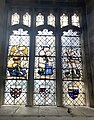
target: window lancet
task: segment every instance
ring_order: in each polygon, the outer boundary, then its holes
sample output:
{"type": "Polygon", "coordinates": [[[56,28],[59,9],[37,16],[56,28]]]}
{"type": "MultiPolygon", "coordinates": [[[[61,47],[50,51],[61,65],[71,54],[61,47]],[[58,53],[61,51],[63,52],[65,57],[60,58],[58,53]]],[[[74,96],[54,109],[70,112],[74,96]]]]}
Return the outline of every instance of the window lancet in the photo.
{"type": "Polygon", "coordinates": [[[14,25],[19,24],[20,18],[19,14],[18,13],[14,13],[13,15],[12,13],[11,21],[11,25],[14,25]]]}
{"type": "Polygon", "coordinates": [[[24,31],[24,30],[20,28],[21,29],[15,30],[13,30],[13,34],[11,36],[10,34],[9,43],[8,55],[7,62],[7,69],[6,78],[5,91],[5,95],[4,104],[10,104],[10,105],[14,104],[18,105],[22,104],[26,104],[27,94],[26,96],[27,92],[27,85],[28,73],[29,65],[28,67],[29,63],[29,47],[30,37],[28,33],[28,31],[24,31]]]}
{"type": "Polygon", "coordinates": [[[56,103],[56,85],[55,78],[56,80],[55,65],[55,37],[53,33],[53,31],[48,31],[48,29],[44,29],[43,31],[38,31],[38,34],[36,35],[35,52],[35,64],[34,81],[34,105],[55,105],[56,103]]]}
{"type": "Polygon", "coordinates": [[[85,105],[85,91],[83,79],[83,75],[82,62],[81,58],[82,58],[81,52],[81,48],[80,37],[79,33],[75,31],[74,33],[72,30],[68,30],[68,32],[63,31],[63,36],[61,37],[62,49],[62,80],[63,96],[63,105],[77,105],[75,106],[85,105]]]}

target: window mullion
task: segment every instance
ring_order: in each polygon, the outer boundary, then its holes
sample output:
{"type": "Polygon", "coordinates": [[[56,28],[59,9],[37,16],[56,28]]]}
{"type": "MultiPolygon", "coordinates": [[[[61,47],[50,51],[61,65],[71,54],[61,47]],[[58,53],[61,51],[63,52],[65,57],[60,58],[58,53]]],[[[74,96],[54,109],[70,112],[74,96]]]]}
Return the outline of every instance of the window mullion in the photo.
{"type": "Polygon", "coordinates": [[[61,62],[61,42],[60,29],[60,21],[59,23],[60,18],[57,13],[56,16],[56,98],[57,106],[62,106],[62,75],[61,62]]]}
{"type": "Polygon", "coordinates": [[[35,18],[35,14],[34,13],[33,15],[34,11],[32,11],[32,15],[31,20],[32,21],[31,26],[31,30],[32,32],[30,34],[31,37],[30,41],[31,39],[30,44],[30,55],[29,66],[30,70],[29,68],[29,73],[28,86],[27,100],[27,106],[33,106],[33,98],[34,84],[34,63],[35,49],[35,20],[36,22],[35,18]]]}

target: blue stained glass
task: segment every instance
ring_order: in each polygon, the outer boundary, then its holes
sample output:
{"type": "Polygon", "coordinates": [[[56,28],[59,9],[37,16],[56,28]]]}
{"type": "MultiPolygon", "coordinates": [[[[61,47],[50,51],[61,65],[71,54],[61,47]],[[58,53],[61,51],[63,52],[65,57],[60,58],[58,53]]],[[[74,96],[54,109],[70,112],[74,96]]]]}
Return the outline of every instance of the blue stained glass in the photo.
{"type": "Polygon", "coordinates": [[[79,89],[68,89],[68,93],[70,97],[74,100],[78,97],[79,91],[79,89]]]}
{"type": "Polygon", "coordinates": [[[45,64],[45,70],[40,70],[39,69],[38,74],[43,75],[52,75],[53,73],[52,66],[50,66],[47,64],[45,64]]]}
{"type": "Polygon", "coordinates": [[[21,77],[25,75],[26,74],[26,70],[22,70],[22,68],[20,68],[20,70],[18,65],[13,68],[8,68],[8,70],[11,76],[16,77],[21,77]]]}
{"type": "Polygon", "coordinates": [[[48,75],[52,75],[53,74],[52,67],[53,66],[50,66],[47,64],[46,63],[45,68],[46,69],[44,73],[44,74],[48,75]]]}

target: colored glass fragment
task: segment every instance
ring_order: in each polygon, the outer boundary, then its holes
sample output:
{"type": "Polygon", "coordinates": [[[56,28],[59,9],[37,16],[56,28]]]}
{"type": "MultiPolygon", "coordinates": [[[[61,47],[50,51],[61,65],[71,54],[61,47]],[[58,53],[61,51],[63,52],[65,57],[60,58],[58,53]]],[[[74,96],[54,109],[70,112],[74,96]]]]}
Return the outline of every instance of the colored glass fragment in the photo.
{"type": "Polygon", "coordinates": [[[10,88],[10,93],[12,97],[16,99],[17,98],[21,95],[22,91],[22,88],[10,88]]]}
{"type": "Polygon", "coordinates": [[[11,48],[10,53],[10,57],[8,61],[8,70],[10,74],[10,76],[17,77],[21,77],[25,76],[26,72],[25,68],[23,71],[23,67],[25,64],[25,62],[25,60],[26,62],[25,57],[24,57],[23,61],[24,63],[21,67],[22,60],[21,62],[21,56],[25,56],[29,55],[28,54],[28,48],[24,46],[17,46],[15,45],[11,48]]]}
{"type": "Polygon", "coordinates": [[[18,64],[17,66],[14,67],[16,68],[8,68],[8,70],[11,76],[17,77],[21,77],[25,75],[26,74],[26,70],[22,70],[22,68],[19,68],[18,64]]]}
{"type": "Polygon", "coordinates": [[[73,100],[77,98],[79,93],[79,89],[68,89],[68,93],[69,95],[73,100]]]}
{"type": "Polygon", "coordinates": [[[77,82],[72,82],[68,84],[68,93],[70,97],[74,100],[78,97],[79,91],[79,85],[78,87],[79,83],[77,82]]]}
{"type": "Polygon", "coordinates": [[[52,67],[53,66],[49,66],[47,63],[45,66],[45,70],[42,69],[38,71],[38,74],[43,75],[52,75],[53,74],[52,67]]]}
{"type": "Polygon", "coordinates": [[[53,73],[53,71],[52,66],[48,65],[50,64],[50,60],[49,57],[47,57],[51,54],[50,49],[50,47],[46,46],[42,46],[44,47],[40,50],[39,54],[41,58],[40,57],[38,63],[39,61],[39,67],[38,74],[41,75],[52,75],[53,73]],[[47,56],[47,55],[48,55],[48,56],[47,56]]]}

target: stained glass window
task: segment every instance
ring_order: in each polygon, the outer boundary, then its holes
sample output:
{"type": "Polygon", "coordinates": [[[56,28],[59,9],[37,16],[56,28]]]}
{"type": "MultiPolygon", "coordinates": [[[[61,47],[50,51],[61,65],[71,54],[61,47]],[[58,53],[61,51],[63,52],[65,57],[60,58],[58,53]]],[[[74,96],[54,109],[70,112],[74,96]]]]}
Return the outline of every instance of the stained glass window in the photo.
{"type": "Polygon", "coordinates": [[[62,50],[62,81],[63,79],[62,83],[63,85],[62,84],[63,92],[63,105],[85,105],[85,91],[83,79],[83,75],[82,62],[81,47],[80,36],[79,32],[74,31],[74,33],[71,29],[66,32],[67,31],[64,31],[62,37],[61,36],[62,50]]]}
{"type": "Polygon", "coordinates": [[[11,36],[10,34],[9,43],[8,53],[7,64],[7,69],[5,89],[5,95],[4,104],[11,104],[9,105],[14,104],[18,105],[21,104],[26,104],[26,102],[27,96],[26,98],[27,90],[27,84],[28,74],[29,54],[29,47],[30,37],[28,33],[29,32],[25,30],[25,32],[23,29],[19,28],[18,30],[13,30],[13,32],[11,36]]]}
{"type": "Polygon", "coordinates": [[[56,54],[55,51],[55,37],[53,33],[53,31],[48,31],[48,29],[43,29],[43,31],[38,31],[38,34],[36,35],[35,52],[35,62],[34,79],[34,105],[55,105],[56,103],[56,81],[55,83],[56,76],[55,59],[56,54]]]}
{"type": "Polygon", "coordinates": [[[13,15],[12,13],[11,21],[11,25],[14,25],[19,24],[20,18],[19,14],[18,13],[14,13],[13,15]]]}
{"type": "Polygon", "coordinates": [[[80,19],[78,15],[76,14],[75,13],[72,17],[72,25],[79,27],[80,27],[80,19]]]}
{"type": "Polygon", "coordinates": [[[66,14],[62,14],[62,16],[60,16],[60,24],[61,28],[68,25],[68,16],[66,14]]]}
{"type": "Polygon", "coordinates": [[[42,25],[44,25],[44,17],[40,12],[36,17],[36,27],[42,25]]]}
{"type": "Polygon", "coordinates": [[[31,26],[31,16],[27,11],[23,16],[23,24],[29,27],[31,26]]]}
{"type": "Polygon", "coordinates": [[[54,27],[55,27],[55,17],[51,12],[50,15],[47,17],[48,21],[47,20],[48,24],[49,25],[50,25],[54,27]]]}
{"type": "Polygon", "coordinates": [[[73,13],[73,11],[68,11],[68,12],[60,8],[59,11],[62,11],[58,14],[57,15],[58,11],[55,7],[56,12],[53,13],[54,9],[48,9],[49,8],[39,10],[34,8],[31,9],[31,11],[27,9],[24,10],[20,9],[15,11],[13,10],[9,20],[11,25],[7,27],[11,29],[8,32],[9,36],[8,47],[7,64],[6,71],[5,90],[4,99],[4,104],[9,105],[23,105],[27,104],[40,105],[46,106],[47,105],[49,106],[56,105],[56,103],[61,104],[61,103],[59,103],[58,99],[62,99],[62,104],[62,105],[67,106],[67,105],[76,106],[85,105],[85,93],[84,82],[82,62],[82,54],[81,47],[80,32],[71,29],[75,27],[70,28],[72,25],[77,27],[80,29],[80,17],[77,11],[73,13]],[[58,94],[59,90],[61,90],[61,88],[58,89],[59,80],[61,79],[61,73],[62,75],[62,90],[64,91],[58,95],[63,94],[60,98],[55,99],[58,94]],[[56,68],[56,66],[58,66],[59,59],[60,60],[62,64],[63,65],[56,68]],[[56,75],[56,71],[60,71],[59,70],[63,72],[56,75]],[[35,51],[36,52],[32,54],[32,53],[31,49],[35,51]],[[58,41],[58,38],[61,38],[61,42],[58,41]],[[34,100],[29,103],[26,102],[31,100],[34,100]],[[30,33],[30,36],[28,31],[26,29],[27,27],[30,33]],[[27,88],[30,88],[30,90],[27,91],[27,88]],[[31,22],[32,22],[33,27],[31,26],[31,22]],[[30,52],[31,56],[28,56],[30,52]],[[29,73],[30,76],[28,76],[28,71],[29,73]],[[16,26],[11,26],[13,25],[18,25],[16,26]],[[32,35],[31,39],[30,37],[31,34],[32,35]],[[56,18],[58,18],[57,22],[56,18]],[[33,22],[31,18],[32,17],[33,22]],[[29,82],[29,84],[26,83],[29,82]],[[33,13],[32,15],[30,14],[33,13]],[[65,28],[67,29],[62,29],[65,28]],[[67,31],[65,30],[68,29],[67,31]],[[30,62],[29,60],[30,57],[30,62]],[[31,88],[33,87],[34,89],[31,88]],[[33,98],[30,97],[32,96],[33,98]]]}

